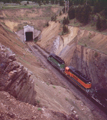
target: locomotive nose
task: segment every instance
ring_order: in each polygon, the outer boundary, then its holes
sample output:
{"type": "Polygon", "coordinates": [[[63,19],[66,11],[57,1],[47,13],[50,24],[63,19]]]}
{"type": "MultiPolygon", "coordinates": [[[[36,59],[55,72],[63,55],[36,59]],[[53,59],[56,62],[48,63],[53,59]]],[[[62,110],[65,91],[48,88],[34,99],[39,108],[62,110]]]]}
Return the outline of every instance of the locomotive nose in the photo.
{"type": "Polygon", "coordinates": [[[69,70],[69,67],[66,67],[65,70],[69,70]]]}

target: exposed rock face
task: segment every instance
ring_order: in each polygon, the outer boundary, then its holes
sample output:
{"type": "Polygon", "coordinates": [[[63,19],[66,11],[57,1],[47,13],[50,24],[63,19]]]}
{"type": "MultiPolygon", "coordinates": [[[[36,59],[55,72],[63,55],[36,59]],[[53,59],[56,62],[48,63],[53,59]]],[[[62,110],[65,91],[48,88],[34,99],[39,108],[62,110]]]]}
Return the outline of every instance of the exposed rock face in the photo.
{"type": "Polygon", "coordinates": [[[96,85],[96,88],[103,87],[105,87],[106,89],[107,85],[107,66],[106,68],[107,64],[107,55],[105,55],[96,51],[89,49],[88,48],[77,45],[77,47],[72,55],[73,55],[70,63],[72,65],[83,73],[91,79],[93,84],[92,84],[94,88],[96,85]]]}
{"type": "Polygon", "coordinates": [[[36,93],[36,91],[34,91],[33,78],[31,77],[32,73],[29,71],[22,65],[16,61],[15,54],[13,54],[11,50],[6,48],[5,46],[1,45],[0,46],[0,88],[1,90],[5,90],[9,92],[10,94],[14,96],[18,99],[22,101],[27,102],[33,104],[34,104],[34,97],[36,93]]]}
{"type": "Polygon", "coordinates": [[[76,69],[80,71],[92,80],[92,86],[97,89],[102,88],[102,87],[105,88],[107,87],[107,66],[106,68],[107,64],[107,55],[104,54],[94,50],[89,49],[89,48],[74,44],[71,44],[74,46],[72,46],[61,54],[61,56],[65,61],[68,64],[66,65],[71,65],[76,68],[76,69]],[[73,51],[70,51],[71,50],[73,51]],[[67,57],[68,56],[70,57],[67,57]]]}

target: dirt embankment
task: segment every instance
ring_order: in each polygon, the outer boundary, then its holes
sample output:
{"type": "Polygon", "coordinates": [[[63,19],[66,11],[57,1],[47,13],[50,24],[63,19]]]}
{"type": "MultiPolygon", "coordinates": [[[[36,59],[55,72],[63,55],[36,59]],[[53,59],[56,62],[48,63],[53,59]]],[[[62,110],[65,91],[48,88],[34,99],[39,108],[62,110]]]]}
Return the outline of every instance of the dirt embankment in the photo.
{"type": "Polygon", "coordinates": [[[63,8],[59,6],[40,6],[42,7],[38,6],[36,6],[34,7],[26,9],[28,8],[17,8],[15,9],[11,8],[7,10],[1,10],[0,13],[0,19],[1,17],[0,22],[1,22],[10,28],[10,30],[15,31],[15,32],[20,30],[24,28],[22,27],[28,25],[34,26],[35,29],[42,30],[46,23],[50,20],[51,20],[51,16],[53,15],[61,9],[63,8]]]}
{"type": "Polygon", "coordinates": [[[42,33],[43,34],[43,38],[41,38],[41,41],[38,41],[38,45],[39,45],[45,49],[47,51],[51,53],[52,52],[53,52],[61,57],[66,63],[66,65],[71,65],[83,73],[91,79],[93,84],[93,87],[101,88],[102,87],[107,87],[106,78],[107,80],[107,74],[106,76],[107,70],[106,66],[107,64],[107,54],[106,56],[107,50],[107,45],[106,47],[107,40],[107,36],[96,32],[84,30],[80,29],[81,28],[73,27],[69,26],[69,34],[64,35],[60,36],[58,31],[54,35],[54,32],[60,29],[57,26],[55,31],[53,31],[54,27],[51,26],[54,24],[60,24],[58,23],[50,23],[50,25],[49,27],[44,29],[42,33]],[[50,38],[52,39],[47,38],[49,31],[50,31],[50,34],[48,35],[51,35],[51,31],[53,33],[51,37],[50,38]],[[49,43],[49,47],[48,45],[49,43]],[[54,51],[53,49],[54,47],[54,51]]]}

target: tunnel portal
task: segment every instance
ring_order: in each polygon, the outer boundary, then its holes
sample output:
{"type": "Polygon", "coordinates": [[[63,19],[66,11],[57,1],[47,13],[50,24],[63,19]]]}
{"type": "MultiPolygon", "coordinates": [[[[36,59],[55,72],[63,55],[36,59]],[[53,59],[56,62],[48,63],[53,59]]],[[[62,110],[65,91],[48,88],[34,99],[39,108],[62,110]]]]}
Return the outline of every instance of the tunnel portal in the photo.
{"type": "Polygon", "coordinates": [[[26,32],[26,41],[33,41],[33,32],[26,32]]]}
{"type": "Polygon", "coordinates": [[[29,25],[25,25],[27,26],[24,26],[24,41],[33,41],[34,39],[34,27],[29,25]]]}

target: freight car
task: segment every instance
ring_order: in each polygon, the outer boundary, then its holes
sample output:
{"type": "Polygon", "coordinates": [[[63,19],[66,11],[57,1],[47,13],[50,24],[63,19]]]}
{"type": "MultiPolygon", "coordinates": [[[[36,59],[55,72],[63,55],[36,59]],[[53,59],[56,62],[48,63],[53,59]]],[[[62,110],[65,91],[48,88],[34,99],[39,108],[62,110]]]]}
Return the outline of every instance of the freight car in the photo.
{"type": "Polygon", "coordinates": [[[65,63],[61,58],[54,54],[50,54],[47,58],[48,61],[56,68],[61,71],[64,71],[65,67],[65,63]]]}
{"type": "Polygon", "coordinates": [[[94,92],[91,96],[91,98],[103,107],[106,111],[107,114],[107,90],[103,88],[100,89],[95,91],[94,92]]]}
{"type": "Polygon", "coordinates": [[[84,75],[79,71],[74,68],[75,67],[70,66],[69,67],[65,67],[65,71],[64,72],[69,79],[75,84],[78,86],[84,91],[88,94],[90,92],[91,86],[91,80],[84,75]]]}

